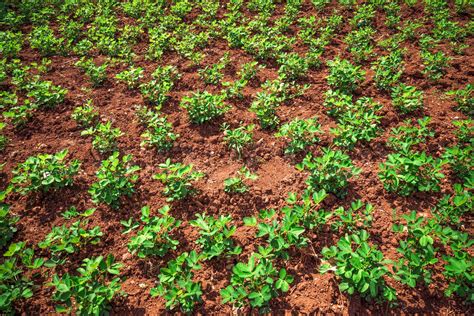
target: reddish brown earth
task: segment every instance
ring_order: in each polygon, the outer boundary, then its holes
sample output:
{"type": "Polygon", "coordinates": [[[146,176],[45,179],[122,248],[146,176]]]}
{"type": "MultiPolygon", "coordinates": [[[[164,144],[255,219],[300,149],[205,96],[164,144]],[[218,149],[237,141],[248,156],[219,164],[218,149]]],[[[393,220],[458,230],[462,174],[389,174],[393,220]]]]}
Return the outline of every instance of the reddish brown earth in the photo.
{"type": "MultiPolygon", "coordinates": [[[[243,253],[231,259],[203,263],[203,269],[196,272],[196,280],[202,282],[203,302],[196,308],[199,314],[230,314],[233,308],[221,303],[219,291],[228,284],[233,264],[247,259],[261,241],[255,238],[255,228],[243,226],[242,217],[254,215],[261,209],[282,207],[289,192],[303,192],[306,175],[293,167],[302,158],[283,155],[284,142],[269,132],[257,128],[254,134],[255,143],[240,161],[223,143],[220,124],[225,121],[235,126],[239,123],[257,123],[255,115],[248,111],[252,98],[265,80],[277,77],[275,65],[266,67],[245,90],[245,100],[232,103],[233,108],[221,119],[202,126],[191,125],[185,111],[178,106],[181,98],[197,90],[219,91],[219,88],[204,85],[191,63],[174,53],[167,53],[160,62],[149,62],[143,55],[147,45],[145,39],[134,48],[138,56],[136,65],[146,69],[146,81],[157,65],[176,65],[182,75],[163,110],[173,124],[175,131],[181,135],[170,152],[162,154],[140,147],[141,128],[135,118],[134,105],[145,103],[138,91],[131,91],[114,79],[115,74],[123,70],[125,66],[108,66],[108,82],[101,87],[92,89],[89,81],[74,64],[79,58],[75,56],[52,57],[52,69],[42,77],[69,90],[65,103],[51,111],[39,111],[23,131],[8,130],[9,143],[0,160],[6,162],[1,179],[2,188],[6,186],[16,165],[32,155],[40,153],[53,153],[68,147],[71,158],[82,160],[82,170],[72,187],[43,196],[29,196],[11,195],[8,200],[12,207],[12,212],[21,216],[14,241],[26,241],[33,245],[44,239],[53,226],[60,226],[66,221],[59,215],[74,204],[79,210],[98,207],[90,219],[90,226],[99,225],[104,234],[99,245],[92,246],[71,257],[68,265],[55,271],[44,270],[44,278],[35,279],[37,284],[46,283],[53,272],[74,271],[84,258],[112,253],[123,264],[123,290],[128,296],[116,299],[112,304],[114,314],[161,314],[165,312],[163,299],[150,297],[149,292],[156,282],[160,267],[181,252],[199,248],[194,242],[198,232],[187,223],[198,213],[232,214],[238,228],[234,238],[243,248],[243,253]],[[147,204],[155,211],[167,203],[161,193],[162,185],[151,176],[159,171],[158,165],[167,158],[189,164],[194,164],[196,169],[206,173],[205,179],[196,183],[201,193],[187,200],[172,203],[172,215],[184,222],[177,238],[181,241],[178,249],[164,258],[139,259],[129,254],[127,249],[128,237],[121,234],[120,220],[139,217],[141,207],[147,204]],[[87,191],[103,158],[91,148],[91,140],[80,136],[81,130],[70,117],[74,107],[83,104],[91,97],[103,120],[110,120],[126,134],[120,138],[120,151],[131,155],[141,168],[137,191],[131,199],[124,199],[121,209],[115,211],[103,205],[94,206],[87,191]],[[222,181],[241,167],[243,163],[260,176],[244,196],[224,194],[222,181]]],[[[429,287],[407,288],[396,282],[389,283],[397,290],[398,306],[377,305],[340,293],[336,279],[332,274],[321,275],[318,271],[321,248],[334,244],[340,238],[327,228],[320,233],[309,234],[311,242],[308,248],[293,251],[289,261],[279,260],[278,264],[296,277],[287,294],[273,300],[270,307],[274,313],[282,314],[286,312],[337,314],[472,314],[472,310],[460,300],[446,298],[443,293],[446,284],[441,275],[442,259],[434,272],[434,281],[429,287]]],[[[377,175],[378,165],[390,152],[385,143],[391,128],[400,124],[406,117],[397,113],[391,104],[390,96],[374,88],[370,66],[373,58],[363,64],[368,77],[355,96],[369,96],[384,105],[382,126],[385,132],[369,144],[359,144],[350,154],[355,165],[363,170],[360,176],[351,180],[349,193],[343,201],[329,196],[323,203],[328,210],[348,205],[357,198],[375,206],[373,227],[369,230],[373,239],[389,259],[397,259],[398,237],[391,231],[393,210],[400,214],[414,210],[426,215],[443,194],[451,191],[452,178],[448,169],[439,194],[419,193],[407,198],[385,192],[377,175]]],[[[452,120],[466,117],[453,109],[454,102],[445,96],[445,91],[462,87],[473,80],[473,39],[468,37],[465,55],[455,55],[445,76],[436,83],[426,80],[421,73],[419,49],[414,43],[406,43],[406,67],[402,81],[425,91],[425,110],[411,117],[431,116],[436,136],[422,146],[428,153],[438,157],[454,141],[452,120]]],[[[308,83],[312,86],[304,95],[279,108],[278,113],[283,123],[296,117],[305,118],[317,116],[325,132],[321,142],[310,150],[316,154],[331,142],[329,128],[335,126],[335,121],[326,115],[323,105],[324,92],[329,88],[326,83],[327,68],[324,63],[320,69],[311,71],[301,83],[308,83]]],[[[214,39],[204,51],[207,56],[202,66],[214,64],[227,50],[231,55],[231,67],[226,68],[225,79],[234,78],[240,64],[250,61],[252,57],[241,50],[228,48],[226,41],[214,39]]],[[[24,314],[46,315],[54,312],[54,304],[50,299],[53,289],[40,285],[33,297],[19,306],[18,311],[24,314]]],[[[322,59],[327,60],[338,54],[351,60],[342,39],[350,28],[347,24],[327,48],[322,59]]],[[[29,47],[20,54],[23,62],[40,61],[40,56],[29,47]]],[[[422,8],[411,9],[403,7],[403,18],[422,18],[422,8]]],[[[319,14],[306,2],[300,15],[322,15],[332,12],[332,7],[319,14]]],[[[381,38],[391,33],[379,17],[376,21],[376,27],[381,38]]],[[[455,20],[465,23],[470,19],[466,16],[456,16],[455,20]]],[[[417,34],[429,30],[431,26],[425,25],[417,34]]],[[[304,51],[306,47],[298,44],[295,51],[304,51]]],[[[353,13],[345,11],[344,15],[347,19],[353,13]]],[[[248,313],[251,309],[245,308],[241,312],[248,313]]]]}

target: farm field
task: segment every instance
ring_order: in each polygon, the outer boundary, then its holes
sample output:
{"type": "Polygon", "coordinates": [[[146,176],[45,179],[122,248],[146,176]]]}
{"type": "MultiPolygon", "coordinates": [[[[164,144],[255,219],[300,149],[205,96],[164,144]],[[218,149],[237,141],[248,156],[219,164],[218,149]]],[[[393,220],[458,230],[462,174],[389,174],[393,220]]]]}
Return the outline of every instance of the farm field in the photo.
{"type": "Polygon", "coordinates": [[[472,1],[412,0],[397,1],[309,0],[130,0],[8,0],[0,4],[0,248],[0,314],[46,315],[63,313],[78,315],[237,314],[282,313],[367,314],[441,314],[472,315],[474,298],[473,198],[474,192],[474,26],[472,1]]]}

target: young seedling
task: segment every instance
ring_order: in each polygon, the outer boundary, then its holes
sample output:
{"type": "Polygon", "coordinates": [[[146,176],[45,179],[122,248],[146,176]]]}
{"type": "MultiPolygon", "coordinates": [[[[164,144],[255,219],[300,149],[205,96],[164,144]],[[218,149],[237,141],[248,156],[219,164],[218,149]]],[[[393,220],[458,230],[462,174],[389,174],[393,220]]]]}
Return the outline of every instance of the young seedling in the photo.
{"type": "Polygon", "coordinates": [[[167,201],[181,200],[195,193],[196,190],[191,183],[204,177],[204,173],[193,171],[193,165],[186,165],[179,163],[171,163],[171,160],[168,158],[165,163],[160,164],[159,166],[163,171],[153,176],[153,179],[160,180],[165,186],[163,191],[164,195],[168,197],[167,201]]]}
{"type": "MultiPolygon", "coordinates": [[[[175,250],[180,241],[172,239],[172,235],[180,225],[182,221],[178,221],[173,217],[169,215],[170,207],[166,205],[159,210],[160,217],[150,215],[150,206],[144,206],[141,210],[142,215],[141,220],[143,224],[143,227],[137,231],[136,235],[131,238],[128,244],[128,248],[131,253],[136,255],[140,258],[144,258],[152,256],[156,256],[163,257],[170,249],[175,250]]],[[[133,223],[131,218],[127,221],[121,221],[122,224],[126,229],[123,234],[129,233],[133,230],[139,227],[140,223],[133,223]]]]}
{"type": "Polygon", "coordinates": [[[246,126],[244,125],[238,127],[234,129],[230,129],[230,127],[227,123],[223,123],[221,128],[224,133],[224,142],[226,142],[229,148],[233,150],[237,153],[238,157],[241,158],[243,149],[249,145],[253,142],[252,134],[253,128],[254,130],[255,125],[251,124],[246,126]]]}
{"type": "Polygon", "coordinates": [[[244,193],[248,191],[249,189],[248,185],[245,182],[245,180],[250,180],[254,181],[259,177],[255,174],[252,174],[250,170],[245,166],[244,166],[238,171],[237,172],[237,176],[225,179],[224,182],[224,191],[227,193],[244,193]]]}

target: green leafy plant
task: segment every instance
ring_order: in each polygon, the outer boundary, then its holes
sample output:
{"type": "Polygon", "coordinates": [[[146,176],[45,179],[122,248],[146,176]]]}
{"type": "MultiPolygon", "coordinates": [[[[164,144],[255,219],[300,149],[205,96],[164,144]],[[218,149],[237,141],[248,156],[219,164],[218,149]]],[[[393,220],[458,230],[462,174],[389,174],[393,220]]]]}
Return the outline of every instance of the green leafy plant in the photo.
{"type": "Polygon", "coordinates": [[[322,133],[321,130],[321,126],[318,122],[317,118],[301,119],[297,118],[287,123],[282,125],[279,130],[275,135],[277,137],[282,137],[290,141],[285,149],[285,154],[294,154],[305,150],[309,146],[311,146],[319,142],[318,134],[322,133]]]}
{"type": "Polygon", "coordinates": [[[366,230],[362,230],[350,235],[347,234],[339,240],[336,246],[326,247],[322,250],[323,257],[330,262],[323,263],[320,268],[321,273],[325,273],[333,270],[340,280],[339,286],[339,290],[347,293],[351,295],[357,293],[367,300],[381,300],[392,301],[396,300],[396,293],[394,289],[387,285],[383,277],[386,275],[390,276],[390,272],[387,266],[391,261],[384,259],[383,253],[379,250],[376,245],[370,245],[368,241],[369,235],[366,230]]]}
{"type": "MultiPolygon", "coordinates": [[[[376,11],[376,7],[374,5],[370,4],[363,4],[358,6],[353,18],[351,19],[350,23],[353,27],[362,28],[368,26],[370,26],[375,18],[376,11]]],[[[348,2],[352,2],[350,1],[345,1],[348,2]]],[[[355,4],[355,1],[351,1],[354,2],[355,4]]]]}
{"type": "Polygon", "coordinates": [[[197,214],[195,220],[190,221],[190,225],[199,229],[199,233],[200,237],[195,242],[200,245],[202,252],[201,256],[206,260],[219,257],[223,255],[228,256],[240,254],[242,249],[238,245],[236,247],[232,237],[237,227],[233,225],[229,226],[232,221],[231,215],[222,215],[218,217],[209,216],[204,213],[202,214],[197,214]]]}
{"type": "Polygon", "coordinates": [[[17,229],[15,225],[18,221],[20,217],[14,216],[11,214],[9,205],[3,203],[3,200],[0,204],[0,250],[7,246],[9,241],[13,238],[13,236],[17,229]]]}
{"type": "Polygon", "coordinates": [[[353,104],[352,99],[352,95],[347,93],[340,90],[333,90],[329,89],[325,93],[324,107],[328,110],[328,114],[335,117],[339,117],[347,111],[349,111],[353,104]]]}
{"type": "Polygon", "coordinates": [[[364,204],[361,200],[356,200],[350,204],[350,208],[338,207],[332,214],[335,219],[331,226],[333,229],[338,230],[342,228],[346,231],[353,232],[360,228],[366,229],[370,228],[373,220],[373,215],[374,207],[370,203],[366,203],[365,208],[363,208],[364,204]]]}
{"type": "Polygon", "coordinates": [[[276,108],[280,105],[280,100],[273,94],[264,91],[257,93],[256,98],[251,104],[250,111],[255,113],[260,122],[261,127],[264,129],[273,129],[278,125],[280,120],[276,113],[276,108]]]}
{"type": "Polygon", "coordinates": [[[245,182],[245,180],[250,180],[254,181],[259,177],[255,174],[252,174],[250,170],[246,167],[244,166],[238,171],[236,176],[228,178],[224,180],[224,191],[228,193],[244,193],[248,191],[249,189],[248,185],[245,182]]]}
{"type": "Polygon", "coordinates": [[[157,286],[151,289],[151,294],[153,297],[160,296],[164,298],[166,302],[165,307],[171,310],[179,306],[183,312],[192,312],[196,303],[200,302],[202,293],[201,284],[193,281],[194,274],[193,270],[201,269],[201,267],[198,263],[199,258],[196,252],[193,251],[189,253],[185,252],[180,255],[174,260],[169,260],[167,267],[160,269],[160,273],[158,277],[159,281],[157,286]]]}
{"type": "Polygon", "coordinates": [[[456,109],[472,117],[474,116],[474,84],[467,84],[465,88],[463,89],[454,90],[448,91],[447,95],[453,96],[454,100],[457,104],[456,109]]]}
{"type": "Polygon", "coordinates": [[[329,219],[333,216],[332,212],[326,210],[320,207],[321,202],[329,195],[323,190],[312,192],[306,191],[300,198],[294,193],[289,193],[288,199],[286,201],[288,205],[282,208],[283,214],[289,214],[299,220],[301,225],[310,231],[322,229],[320,228],[327,223],[329,219]]]}
{"type": "Polygon", "coordinates": [[[167,201],[181,200],[196,192],[195,188],[193,187],[192,182],[204,177],[204,173],[193,171],[193,165],[185,165],[181,163],[171,163],[169,157],[165,162],[158,166],[164,171],[153,176],[153,179],[160,180],[165,186],[163,192],[165,196],[168,196],[167,201]]]}
{"type": "Polygon", "coordinates": [[[284,215],[281,219],[275,218],[276,213],[272,210],[268,211],[261,211],[260,217],[265,221],[258,224],[257,237],[266,237],[269,246],[274,254],[288,260],[289,258],[288,250],[293,247],[301,248],[307,246],[308,240],[304,235],[305,229],[302,220],[300,212],[294,212],[295,208],[285,208],[282,210],[284,215]]]}
{"type": "MultiPolygon", "coordinates": [[[[7,146],[8,140],[7,136],[3,134],[0,134],[0,152],[2,152],[5,148],[7,146]]],[[[7,126],[6,123],[0,122],[0,132],[7,126]]]]}
{"type": "Polygon", "coordinates": [[[474,121],[470,119],[466,119],[468,120],[459,120],[453,121],[453,125],[457,127],[457,132],[456,130],[455,134],[460,143],[464,144],[468,144],[469,143],[474,145],[474,121]]]}
{"type": "Polygon", "coordinates": [[[32,248],[25,248],[26,244],[25,242],[21,242],[17,243],[12,243],[3,256],[7,258],[0,264],[0,311],[7,314],[14,314],[15,312],[13,305],[15,301],[29,298],[33,296],[33,283],[29,276],[32,273],[27,273],[27,269],[32,270],[40,268],[43,264],[44,260],[41,258],[36,258],[32,248]]]}
{"type": "MultiPolygon", "coordinates": [[[[179,242],[179,241],[172,238],[171,234],[181,225],[181,221],[178,221],[173,217],[169,215],[170,207],[166,205],[159,210],[160,215],[159,217],[150,215],[150,206],[144,206],[141,210],[141,219],[143,226],[130,240],[128,244],[128,249],[132,254],[136,254],[140,258],[145,258],[151,256],[164,256],[171,249],[175,250],[179,242]]],[[[122,221],[121,223],[126,229],[123,234],[128,233],[139,227],[140,223],[133,223],[131,218],[127,221],[122,221]]]]}
{"type": "Polygon", "coordinates": [[[360,83],[364,80],[365,73],[360,66],[354,66],[350,61],[336,57],[336,58],[327,62],[329,69],[329,75],[327,76],[327,80],[328,84],[332,87],[346,92],[350,92],[356,89],[360,83]]]}
{"type": "Polygon", "coordinates": [[[278,270],[273,266],[272,261],[259,253],[252,253],[247,263],[240,262],[235,265],[232,271],[233,273],[230,281],[230,285],[220,291],[223,303],[229,302],[238,307],[244,306],[249,303],[250,306],[259,308],[267,306],[272,298],[278,296],[278,292],[287,292],[294,279],[291,275],[288,275],[285,269],[278,270]]]}
{"type": "Polygon", "coordinates": [[[440,190],[439,182],[445,175],[441,172],[445,161],[440,159],[435,159],[424,152],[411,152],[401,152],[388,155],[387,160],[379,165],[379,177],[383,184],[385,189],[390,192],[395,192],[403,196],[411,195],[414,191],[425,192],[436,192],[440,190]]]}
{"type": "Polygon", "coordinates": [[[299,54],[293,52],[291,53],[284,53],[280,55],[277,61],[280,66],[278,70],[278,74],[280,79],[284,81],[291,81],[296,80],[305,76],[309,70],[309,66],[305,58],[299,56],[299,54]]]}
{"type": "Polygon", "coordinates": [[[150,103],[156,106],[161,107],[165,103],[168,98],[168,94],[174,86],[175,81],[177,81],[180,77],[177,68],[173,66],[160,66],[155,69],[152,75],[153,79],[146,83],[142,83],[140,86],[140,90],[144,98],[150,103]]]}
{"type": "Polygon", "coordinates": [[[67,164],[65,161],[68,154],[68,149],[52,154],[40,154],[36,156],[31,156],[22,163],[20,163],[16,169],[12,171],[13,175],[11,182],[14,186],[15,190],[25,195],[31,192],[47,192],[51,190],[55,190],[63,187],[72,185],[74,176],[79,172],[80,166],[80,162],[77,160],[72,160],[67,164]]]}
{"type": "Polygon", "coordinates": [[[436,206],[432,211],[435,216],[440,224],[444,224],[452,226],[458,226],[463,223],[462,219],[465,214],[469,214],[474,207],[474,194],[470,191],[468,186],[464,187],[460,184],[454,184],[453,188],[455,192],[451,195],[444,195],[439,201],[436,206]]]}
{"type": "Polygon", "coordinates": [[[223,75],[222,71],[230,62],[230,60],[229,53],[225,53],[219,60],[217,63],[211,66],[207,66],[204,68],[199,70],[198,73],[201,79],[207,84],[212,84],[216,85],[219,84],[223,77],[223,75]]]}
{"type": "Polygon", "coordinates": [[[224,133],[224,142],[227,143],[228,147],[236,152],[241,159],[243,149],[249,145],[253,142],[252,133],[255,126],[252,124],[246,126],[244,125],[238,127],[232,130],[227,123],[223,123],[221,127],[224,133]]]}
{"type": "Polygon", "coordinates": [[[338,119],[338,123],[337,127],[331,129],[331,133],[335,135],[334,142],[335,145],[352,149],[358,142],[363,141],[367,143],[376,138],[380,130],[379,126],[381,117],[375,113],[383,107],[380,104],[376,103],[369,98],[364,97],[357,100],[356,105],[347,111],[342,113],[338,119]]]}
{"type": "Polygon", "coordinates": [[[375,72],[374,79],[376,86],[380,89],[384,90],[388,90],[397,84],[403,72],[403,52],[400,50],[395,50],[388,55],[382,56],[373,64],[373,68],[375,72]]]}
{"type": "Polygon", "coordinates": [[[117,150],[117,139],[123,134],[119,128],[113,128],[110,120],[105,123],[100,123],[94,127],[90,127],[87,129],[81,132],[81,136],[93,136],[92,145],[99,153],[104,154],[117,150]]]}
{"type": "Polygon", "coordinates": [[[24,128],[27,123],[32,119],[33,113],[37,108],[36,104],[31,104],[29,100],[26,100],[24,105],[16,106],[12,107],[7,111],[3,112],[3,116],[7,119],[9,119],[14,126],[18,129],[24,128]]]}
{"type": "Polygon", "coordinates": [[[445,292],[445,296],[452,297],[454,293],[465,299],[468,304],[472,303],[474,300],[473,274],[474,270],[474,258],[467,250],[474,245],[474,241],[466,234],[457,234],[461,238],[458,238],[463,247],[459,247],[456,242],[451,245],[453,254],[448,256],[443,256],[443,260],[446,262],[443,273],[449,284],[445,292]]]}
{"type": "Polygon", "coordinates": [[[115,208],[119,206],[119,201],[122,196],[131,196],[135,191],[134,186],[139,176],[135,173],[141,168],[135,165],[129,166],[132,159],[132,155],[125,155],[120,160],[118,152],[115,152],[105,160],[103,160],[100,167],[96,173],[97,181],[92,184],[89,190],[93,203],[105,203],[115,208]]]}
{"type": "Polygon", "coordinates": [[[104,63],[98,67],[92,59],[87,59],[83,57],[76,63],[76,67],[77,66],[88,76],[92,83],[94,87],[99,87],[104,83],[107,78],[107,68],[108,64],[104,63]]]}
{"type": "Polygon", "coordinates": [[[141,134],[142,141],[141,144],[143,146],[149,146],[155,148],[158,152],[165,151],[171,149],[174,143],[179,136],[179,134],[173,133],[173,127],[172,123],[168,122],[165,116],[160,117],[157,113],[152,112],[148,118],[145,118],[146,129],[144,133],[141,134]]]}
{"type": "Polygon", "coordinates": [[[88,100],[85,105],[76,107],[71,115],[72,119],[75,120],[78,125],[82,127],[90,127],[94,125],[97,121],[99,117],[99,113],[96,110],[93,104],[92,100],[88,100]]]}
{"type": "Polygon", "coordinates": [[[0,34],[0,53],[3,57],[10,58],[14,58],[18,56],[22,49],[23,39],[22,32],[5,31],[1,31],[0,34]]]}
{"type": "Polygon", "coordinates": [[[115,76],[115,78],[125,83],[129,89],[133,89],[138,87],[144,71],[143,68],[139,67],[135,67],[131,66],[130,68],[119,73],[115,76]]]}
{"type": "Polygon", "coordinates": [[[402,113],[405,114],[410,113],[423,108],[423,91],[417,90],[417,88],[413,86],[409,86],[402,83],[393,88],[391,94],[394,107],[402,113]]]}
{"type": "Polygon", "coordinates": [[[184,97],[181,102],[180,106],[187,110],[190,119],[192,123],[198,124],[202,124],[221,116],[229,110],[231,106],[225,105],[224,100],[225,96],[212,94],[206,91],[202,92],[198,91],[189,97],[184,97]]]}
{"type": "Polygon", "coordinates": [[[388,146],[396,150],[405,152],[410,150],[416,145],[422,143],[426,143],[427,140],[435,135],[434,131],[427,126],[430,124],[431,118],[429,117],[425,117],[417,120],[417,125],[414,125],[410,119],[404,121],[402,125],[391,130],[390,136],[387,142],[388,146]]]}
{"type": "Polygon", "coordinates": [[[422,72],[427,75],[429,79],[434,80],[439,80],[444,74],[450,60],[450,58],[445,55],[441,50],[435,53],[428,51],[422,51],[421,56],[424,67],[422,72]]]}
{"type": "Polygon", "coordinates": [[[121,285],[119,276],[111,279],[111,277],[119,274],[123,264],[117,263],[112,255],[108,255],[106,259],[102,256],[84,259],[81,267],[77,269],[77,275],[63,274],[62,276],[54,275],[51,282],[47,285],[54,287],[55,291],[52,297],[53,301],[60,303],[56,307],[56,312],[61,313],[74,313],[78,315],[101,315],[110,311],[110,303],[117,294],[120,293],[121,285]]]}
{"type": "Polygon", "coordinates": [[[45,107],[46,108],[53,108],[63,102],[68,90],[54,85],[49,81],[34,81],[29,87],[28,97],[32,98],[35,105],[39,108],[45,107]]]}
{"type": "Polygon", "coordinates": [[[88,244],[94,245],[100,243],[100,238],[103,234],[98,225],[91,229],[87,229],[88,224],[88,220],[78,220],[68,227],[65,225],[53,227],[50,233],[37,245],[42,249],[47,249],[52,253],[51,264],[61,264],[65,262],[67,256],[76,252],[88,244]]]}
{"type": "Polygon", "coordinates": [[[373,53],[372,39],[376,31],[370,26],[367,26],[354,30],[347,34],[344,40],[348,46],[348,50],[354,57],[357,62],[364,61],[370,58],[373,53]]]}
{"type": "Polygon", "coordinates": [[[56,38],[52,29],[47,25],[43,25],[34,27],[30,34],[29,39],[30,46],[34,49],[38,49],[42,56],[50,56],[59,53],[63,50],[62,44],[64,40],[63,38],[56,38]]]}
{"type": "Polygon", "coordinates": [[[473,179],[474,173],[474,148],[472,145],[468,145],[462,146],[456,145],[451,147],[447,147],[443,155],[443,159],[449,164],[454,172],[458,177],[467,181],[469,179],[473,179]]]}
{"type": "Polygon", "coordinates": [[[346,188],[348,184],[348,180],[352,177],[357,175],[362,171],[358,168],[354,167],[349,156],[340,151],[336,151],[326,148],[322,148],[322,155],[314,158],[311,154],[308,154],[301,163],[296,166],[297,169],[302,170],[307,169],[310,173],[306,181],[309,191],[319,191],[323,189],[327,192],[332,193],[338,196],[343,196],[346,192],[346,188]]]}
{"type": "Polygon", "coordinates": [[[402,216],[406,224],[395,224],[392,229],[398,233],[406,233],[406,237],[399,240],[398,252],[403,256],[395,265],[395,277],[403,283],[408,285],[413,288],[421,279],[426,284],[431,284],[432,268],[434,264],[438,262],[436,255],[438,250],[434,246],[435,237],[434,235],[438,229],[438,225],[435,219],[426,219],[423,217],[418,217],[414,210],[410,214],[402,216]]]}

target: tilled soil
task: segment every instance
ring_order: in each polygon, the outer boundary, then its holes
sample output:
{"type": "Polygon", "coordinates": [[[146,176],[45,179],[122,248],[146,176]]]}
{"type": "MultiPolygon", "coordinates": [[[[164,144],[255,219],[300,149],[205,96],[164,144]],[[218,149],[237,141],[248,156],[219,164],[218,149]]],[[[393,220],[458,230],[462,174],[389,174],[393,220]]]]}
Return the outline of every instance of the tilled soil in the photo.
{"type": "MultiPolygon", "coordinates": [[[[169,52],[158,62],[146,60],[144,54],[148,42],[144,39],[134,49],[137,55],[136,66],[144,67],[147,81],[157,65],[175,65],[182,74],[163,109],[179,137],[171,151],[162,153],[140,147],[140,134],[144,131],[135,118],[134,106],[145,103],[139,91],[131,90],[114,79],[114,75],[126,68],[120,64],[108,67],[108,79],[103,86],[94,88],[83,73],[74,64],[79,58],[73,55],[52,57],[51,71],[41,77],[69,90],[65,103],[54,109],[38,111],[31,122],[20,132],[9,127],[6,134],[10,140],[5,151],[0,154],[0,160],[6,162],[1,179],[2,188],[6,186],[16,165],[32,155],[40,153],[52,153],[68,148],[70,157],[81,160],[81,171],[72,187],[43,195],[22,196],[14,193],[7,199],[14,213],[21,217],[14,240],[35,244],[43,240],[53,227],[69,222],[59,215],[74,204],[81,211],[95,206],[97,210],[90,218],[90,226],[100,226],[104,234],[98,245],[88,247],[69,257],[69,264],[52,271],[45,269],[42,277],[35,280],[40,285],[32,298],[20,304],[17,310],[26,315],[54,313],[54,304],[50,299],[53,289],[44,285],[53,273],[73,272],[84,258],[112,253],[122,264],[123,291],[129,295],[114,300],[111,312],[115,314],[161,314],[165,312],[163,299],[150,297],[149,292],[156,282],[159,269],[181,252],[199,249],[195,242],[198,232],[188,224],[198,213],[231,214],[238,228],[234,238],[243,249],[241,255],[203,263],[202,269],[196,272],[196,280],[202,283],[203,303],[198,305],[196,311],[203,314],[228,314],[234,311],[229,305],[221,303],[220,290],[228,285],[233,264],[246,260],[262,241],[255,237],[256,229],[243,225],[243,217],[255,215],[262,209],[281,208],[289,192],[303,192],[307,173],[296,170],[295,166],[303,156],[284,156],[284,141],[270,132],[257,127],[254,133],[254,144],[244,152],[241,160],[224,144],[220,126],[224,121],[232,125],[258,123],[255,115],[247,110],[262,82],[277,77],[277,66],[269,62],[244,91],[245,99],[231,102],[232,109],[220,119],[201,126],[191,124],[186,113],[179,105],[181,98],[197,90],[219,91],[220,87],[206,86],[198,76],[196,67],[175,53],[169,52]],[[184,222],[176,237],[180,242],[179,248],[162,258],[138,259],[127,251],[128,236],[122,234],[121,220],[140,217],[140,208],[147,204],[155,211],[167,203],[161,192],[163,185],[152,177],[167,157],[176,162],[191,163],[207,177],[197,182],[198,194],[186,200],[171,203],[171,214],[184,222]],[[120,152],[133,155],[133,162],[141,167],[137,191],[130,199],[123,199],[121,208],[115,211],[104,205],[94,205],[87,190],[95,180],[95,173],[104,158],[93,149],[90,138],[80,136],[81,130],[71,118],[72,109],[91,98],[103,121],[109,120],[125,133],[119,140],[120,152]],[[244,163],[259,176],[245,195],[228,195],[223,190],[223,180],[234,174],[244,163]]],[[[453,120],[466,117],[454,109],[454,102],[444,94],[448,90],[461,88],[474,79],[472,38],[468,38],[464,55],[455,55],[445,75],[437,83],[427,80],[421,72],[419,46],[406,41],[405,70],[401,81],[424,90],[424,111],[408,116],[400,115],[392,106],[390,95],[375,89],[370,64],[375,57],[362,64],[367,73],[366,80],[355,93],[355,98],[367,95],[383,105],[382,134],[369,144],[359,144],[349,154],[356,166],[362,169],[361,174],[350,181],[349,193],[343,200],[330,195],[322,204],[329,210],[348,205],[357,198],[375,206],[373,227],[368,231],[388,259],[399,259],[397,251],[399,237],[392,231],[393,215],[417,210],[419,214],[428,214],[443,194],[450,192],[454,179],[447,167],[441,193],[417,193],[407,198],[387,193],[377,175],[379,165],[391,151],[386,145],[390,130],[407,118],[431,117],[430,126],[437,134],[419,148],[434,156],[439,157],[446,147],[455,143],[453,120]]],[[[296,278],[289,291],[271,302],[271,310],[275,313],[285,312],[343,314],[472,314],[472,310],[460,300],[445,297],[443,291],[447,285],[442,276],[443,260],[436,265],[431,286],[412,289],[393,281],[389,283],[397,290],[398,305],[394,307],[369,303],[357,297],[339,293],[337,279],[331,274],[321,275],[318,271],[321,248],[335,244],[340,236],[325,226],[320,232],[309,232],[310,243],[307,248],[292,250],[289,261],[278,259],[278,265],[287,269],[296,278]]],[[[333,141],[329,129],[337,124],[327,113],[323,106],[324,92],[329,89],[326,82],[327,68],[324,62],[338,55],[352,60],[342,40],[351,27],[347,24],[331,42],[323,56],[322,68],[312,71],[298,83],[308,83],[312,86],[301,96],[281,106],[277,111],[283,124],[295,118],[318,117],[324,133],[319,144],[309,149],[316,155],[333,141]]],[[[253,60],[252,56],[239,49],[230,49],[224,40],[214,40],[202,51],[207,55],[202,66],[214,64],[225,52],[230,52],[231,64],[225,71],[225,80],[234,79],[241,64],[253,60]]],[[[41,56],[27,46],[21,53],[22,62],[41,61],[41,56]]],[[[422,18],[422,7],[402,8],[403,18],[422,18]]],[[[307,0],[299,16],[332,13],[333,6],[318,14],[307,0]]],[[[375,26],[381,39],[392,33],[383,23],[383,18],[377,18],[375,26]]],[[[465,24],[469,16],[456,16],[455,20],[465,24]]],[[[295,51],[305,52],[304,44],[296,44],[295,51]]],[[[343,14],[347,20],[354,13],[343,10],[343,14]]],[[[428,31],[431,25],[425,25],[418,33],[428,31]]],[[[97,55],[96,62],[105,58],[97,55]]],[[[251,312],[247,306],[242,312],[251,312]]],[[[382,54],[378,47],[374,53],[382,54]]],[[[296,26],[290,32],[296,33],[296,26]]]]}

